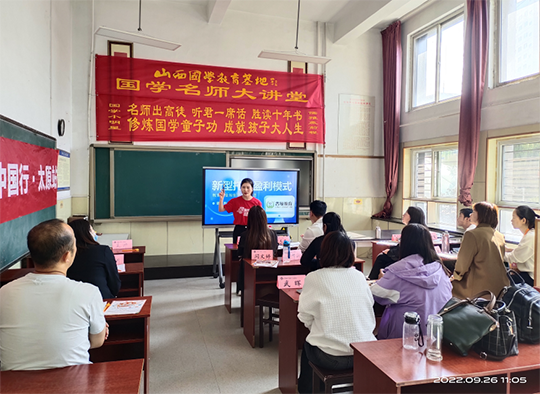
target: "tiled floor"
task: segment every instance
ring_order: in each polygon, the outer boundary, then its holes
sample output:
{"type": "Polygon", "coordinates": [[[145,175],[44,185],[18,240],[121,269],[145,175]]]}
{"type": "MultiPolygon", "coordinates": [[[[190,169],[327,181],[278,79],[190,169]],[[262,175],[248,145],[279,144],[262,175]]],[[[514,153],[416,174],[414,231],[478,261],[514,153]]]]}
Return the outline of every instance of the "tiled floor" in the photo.
{"type": "MultiPolygon", "coordinates": [[[[274,338],[272,343],[265,342],[265,348],[251,348],[244,336],[239,322],[240,306],[240,297],[233,295],[233,311],[230,315],[224,306],[224,290],[219,288],[218,279],[208,278],[187,278],[185,279],[153,280],[145,282],[145,295],[153,295],[150,325],[150,393],[202,393],[206,394],[221,393],[280,393],[278,386],[278,348],[279,338],[278,329],[274,327],[274,338]]],[[[371,268],[366,266],[363,271],[368,273],[371,268]]]]}

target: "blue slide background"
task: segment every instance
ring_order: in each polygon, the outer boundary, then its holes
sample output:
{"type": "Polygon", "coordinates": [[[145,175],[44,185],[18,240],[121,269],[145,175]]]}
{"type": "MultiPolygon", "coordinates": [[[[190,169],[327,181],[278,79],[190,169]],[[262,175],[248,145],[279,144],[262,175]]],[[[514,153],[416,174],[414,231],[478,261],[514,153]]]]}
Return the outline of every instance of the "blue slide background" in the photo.
{"type": "Polygon", "coordinates": [[[219,200],[219,193],[225,185],[225,204],[231,199],[241,195],[240,186],[241,179],[251,178],[255,184],[253,196],[260,200],[267,214],[269,224],[279,223],[288,224],[298,224],[298,170],[251,170],[231,168],[204,168],[204,201],[203,226],[233,225],[233,213],[218,212],[219,200]]]}

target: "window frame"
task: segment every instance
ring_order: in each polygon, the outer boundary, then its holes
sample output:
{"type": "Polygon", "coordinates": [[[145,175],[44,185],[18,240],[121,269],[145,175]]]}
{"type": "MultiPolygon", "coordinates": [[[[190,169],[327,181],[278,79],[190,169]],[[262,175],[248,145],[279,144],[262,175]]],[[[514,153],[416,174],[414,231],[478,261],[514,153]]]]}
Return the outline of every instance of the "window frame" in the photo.
{"type": "Polygon", "coordinates": [[[458,150],[458,142],[453,143],[433,144],[428,145],[409,147],[403,149],[404,178],[403,181],[403,197],[402,201],[403,207],[403,213],[410,206],[416,203],[426,203],[426,220],[429,225],[433,225],[442,229],[455,230],[452,226],[441,224],[439,219],[437,207],[442,204],[455,206],[456,214],[456,221],[458,214],[457,192],[454,198],[436,196],[440,176],[440,172],[435,158],[436,152],[458,150]],[[432,162],[431,179],[431,196],[428,198],[416,196],[416,188],[418,180],[416,176],[416,153],[431,151],[432,162]]]}
{"type": "Polygon", "coordinates": [[[516,136],[512,138],[504,138],[496,139],[497,160],[496,164],[497,168],[496,175],[495,203],[499,206],[504,208],[511,207],[515,208],[520,205],[527,205],[536,210],[540,208],[540,203],[509,201],[502,200],[502,184],[503,170],[502,151],[504,145],[512,145],[533,142],[538,142],[539,133],[538,137],[533,135],[516,136]]]}
{"type": "MultiPolygon", "coordinates": [[[[407,107],[408,112],[460,99],[462,94],[446,99],[440,100],[440,91],[439,87],[440,79],[441,45],[441,34],[442,26],[463,15],[464,22],[466,21],[466,13],[462,5],[456,9],[416,31],[410,34],[408,38],[408,56],[409,60],[408,64],[409,70],[407,77],[408,81],[407,101],[408,103],[407,107]],[[415,57],[416,51],[415,44],[415,40],[433,29],[435,26],[437,30],[437,50],[436,61],[435,84],[435,102],[414,106],[415,64],[415,57]]],[[[466,23],[464,23],[463,29],[463,35],[465,39],[465,29],[466,23]]]]}
{"type": "Polygon", "coordinates": [[[501,41],[502,29],[501,23],[502,13],[501,0],[491,0],[490,4],[491,8],[490,18],[491,34],[490,42],[491,50],[492,68],[491,73],[492,80],[490,85],[493,88],[516,84],[536,79],[540,77],[540,69],[538,73],[503,82],[500,81],[501,51],[502,45],[501,41]]]}

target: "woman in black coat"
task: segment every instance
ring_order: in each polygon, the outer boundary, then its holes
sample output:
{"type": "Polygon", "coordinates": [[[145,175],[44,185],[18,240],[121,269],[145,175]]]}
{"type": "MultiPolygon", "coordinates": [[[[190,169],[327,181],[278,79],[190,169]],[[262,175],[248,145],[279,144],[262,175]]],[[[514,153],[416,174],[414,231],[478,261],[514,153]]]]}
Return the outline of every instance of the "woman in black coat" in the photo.
{"type": "MultiPolygon", "coordinates": [[[[399,244],[384,251],[377,256],[371,256],[375,259],[373,265],[372,269],[369,275],[369,280],[377,280],[379,277],[380,271],[396,262],[400,259],[400,250],[399,244]]],[[[402,220],[403,224],[407,225],[410,224],[421,224],[427,227],[425,215],[422,209],[415,206],[410,206],[403,215],[402,220]]]]}
{"type": "Polygon", "coordinates": [[[339,214],[332,212],[328,212],[323,217],[323,229],[324,235],[318,237],[313,240],[303,254],[300,261],[303,266],[308,268],[310,272],[321,268],[319,261],[319,256],[323,239],[328,234],[334,231],[338,231],[345,232],[344,228],[343,228],[339,214]]]}
{"type": "Polygon", "coordinates": [[[67,272],[67,277],[74,280],[93,284],[98,287],[104,299],[116,297],[120,289],[121,284],[115,259],[111,250],[108,246],[99,244],[96,240],[97,235],[88,221],[81,219],[69,223],[75,234],[77,250],[76,256],[73,263],[67,272]]]}

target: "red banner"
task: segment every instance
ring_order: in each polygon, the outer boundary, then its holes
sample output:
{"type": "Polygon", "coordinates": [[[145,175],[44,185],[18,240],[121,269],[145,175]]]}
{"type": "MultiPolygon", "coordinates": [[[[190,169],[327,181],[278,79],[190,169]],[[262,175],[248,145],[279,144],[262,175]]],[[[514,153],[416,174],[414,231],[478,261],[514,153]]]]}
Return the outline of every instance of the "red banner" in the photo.
{"type": "Polygon", "coordinates": [[[303,74],[206,66],[107,56],[96,56],[96,95],[97,139],[111,141],[226,141],[249,142],[255,141],[324,143],[325,132],[323,86],[322,76],[313,74],[303,74]]]}
{"type": "Polygon", "coordinates": [[[58,151],[54,149],[46,148],[22,142],[0,137],[0,224],[17,218],[55,205],[57,200],[57,173],[58,151]]]}

